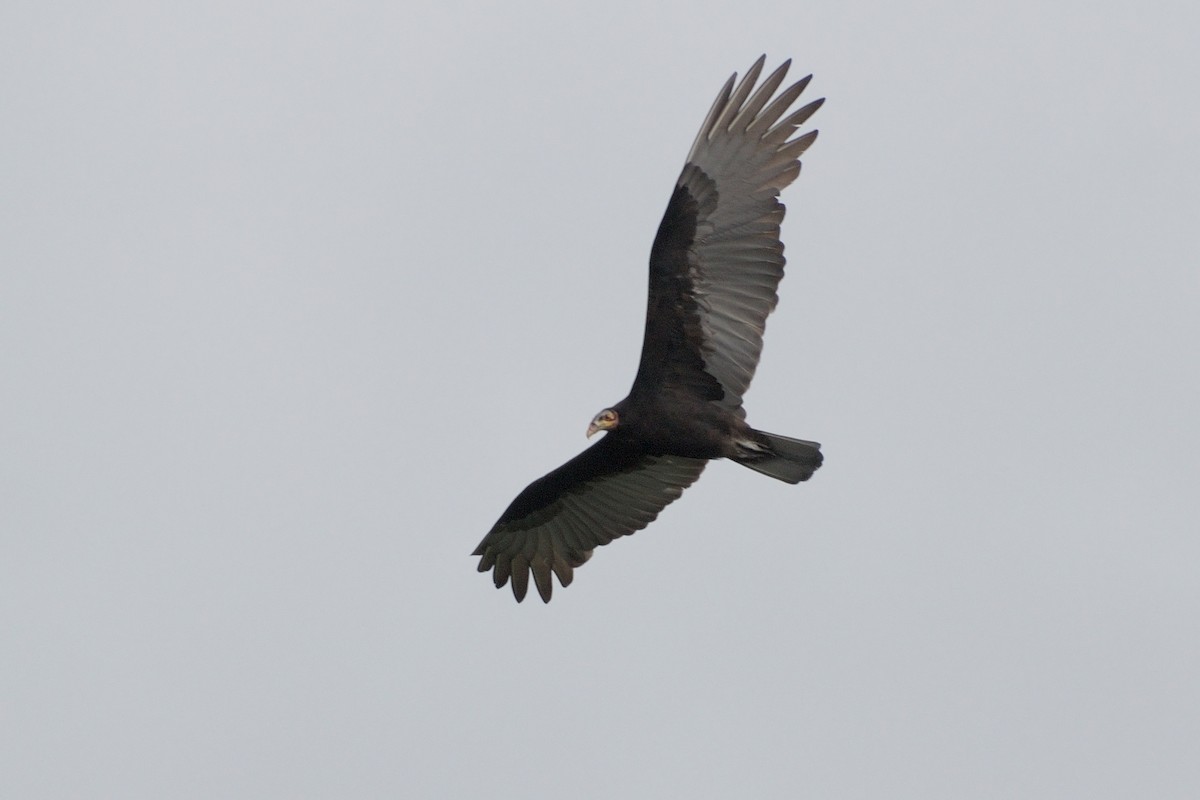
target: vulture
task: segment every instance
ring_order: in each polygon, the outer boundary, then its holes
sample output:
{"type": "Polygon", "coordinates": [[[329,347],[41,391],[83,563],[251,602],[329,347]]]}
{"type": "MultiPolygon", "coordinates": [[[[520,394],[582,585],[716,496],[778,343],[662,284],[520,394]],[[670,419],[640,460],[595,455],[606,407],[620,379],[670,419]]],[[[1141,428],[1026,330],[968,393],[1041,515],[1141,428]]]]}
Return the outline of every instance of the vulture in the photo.
{"type": "Polygon", "coordinates": [[[810,478],[823,462],[819,443],[754,430],[745,420],[743,400],[760,358],[765,322],[775,305],[785,262],[779,228],[786,210],[777,197],[800,174],[800,157],[817,137],[816,129],[795,137],[795,131],[823,104],[823,98],[791,110],[811,79],[811,74],[778,93],[791,63],[786,61],[758,85],[766,57],[760,57],[738,83],[736,72],[723,86],[705,118],[673,190],[650,252],[648,303],[640,363],[628,397],[594,416],[586,435],[605,434],[581,454],[531,484],[515,498],[474,551],[480,572],[491,570],[497,589],[510,582],[517,602],[525,599],[531,574],[542,600],[551,601],[553,573],[564,588],[572,582],[574,569],[588,560],[595,548],[643,528],[700,476],[709,459],[725,458],[792,485],[810,478]]]}

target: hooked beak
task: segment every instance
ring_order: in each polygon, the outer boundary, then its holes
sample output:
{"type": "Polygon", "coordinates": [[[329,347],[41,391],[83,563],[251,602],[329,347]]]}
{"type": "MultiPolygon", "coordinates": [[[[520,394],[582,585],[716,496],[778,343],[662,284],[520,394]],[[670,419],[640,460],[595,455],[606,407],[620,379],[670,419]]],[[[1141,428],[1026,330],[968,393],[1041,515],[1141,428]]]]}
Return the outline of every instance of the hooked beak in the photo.
{"type": "Polygon", "coordinates": [[[603,429],[594,422],[591,422],[588,427],[585,437],[589,439],[596,433],[603,429]]]}

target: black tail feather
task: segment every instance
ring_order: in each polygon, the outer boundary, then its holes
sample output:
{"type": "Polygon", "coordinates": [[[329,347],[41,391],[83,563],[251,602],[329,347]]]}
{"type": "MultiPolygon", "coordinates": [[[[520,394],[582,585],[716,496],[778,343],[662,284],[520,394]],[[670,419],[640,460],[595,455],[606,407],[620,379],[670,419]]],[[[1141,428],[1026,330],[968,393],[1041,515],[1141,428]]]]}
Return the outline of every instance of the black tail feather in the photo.
{"type": "Polygon", "coordinates": [[[734,459],[737,463],[774,478],[793,484],[808,480],[821,465],[823,460],[819,443],[811,441],[795,439],[755,430],[756,435],[770,445],[767,451],[748,451],[745,455],[734,459]]]}

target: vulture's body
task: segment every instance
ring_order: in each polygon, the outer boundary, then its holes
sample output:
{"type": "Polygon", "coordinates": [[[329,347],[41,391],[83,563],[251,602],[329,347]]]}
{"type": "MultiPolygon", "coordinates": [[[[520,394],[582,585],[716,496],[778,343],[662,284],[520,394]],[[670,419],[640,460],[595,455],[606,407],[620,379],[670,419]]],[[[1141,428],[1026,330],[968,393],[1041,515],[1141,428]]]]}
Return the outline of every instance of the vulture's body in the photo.
{"type": "Polygon", "coordinates": [[[511,580],[517,601],[525,597],[531,572],[543,601],[550,601],[553,572],[565,588],[595,547],[644,527],[700,475],[708,460],[724,457],[791,484],[808,479],[823,461],[817,443],[756,431],[745,422],[742,401],[758,363],[766,317],[774,309],[785,262],[778,229],[785,213],[777,195],[800,174],[799,157],[816,138],[816,130],[793,139],[791,134],[821,106],[821,99],[788,113],[810,79],[805,78],[773,97],[787,73],[787,61],[754,90],[765,59],[760,58],[735,88],[735,75],[726,83],[705,120],[670,199],[651,251],[646,329],[638,372],[628,397],[597,415],[587,432],[606,431],[604,438],[567,463],[528,486],[511,504],[477,548],[480,572],[492,569],[497,588],[511,580]]]}

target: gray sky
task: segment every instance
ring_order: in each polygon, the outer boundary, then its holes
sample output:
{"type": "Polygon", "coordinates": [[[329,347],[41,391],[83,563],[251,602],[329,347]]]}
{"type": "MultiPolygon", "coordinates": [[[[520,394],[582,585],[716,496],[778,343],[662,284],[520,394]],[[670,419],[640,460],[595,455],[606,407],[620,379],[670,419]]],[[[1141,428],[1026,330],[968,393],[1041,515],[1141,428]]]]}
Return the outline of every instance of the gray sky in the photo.
{"type": "Polygon", "coordinates": [[[9,2],[0,11],[0,369],[0,624],[0,796],[17,798],[448,797],[1194,798],[1200,786],[1200,469],[1200,283],[1199,22],[1194,4],[739,3],[477,4],[42,4],[9,2]],[[686,151],[719,85],[763,52],[817,74],[808,94],[828,97],[802,177],[785,193],[788,272],[747,409],[756,427],[824,442],[826,467],[796,488],[719,462],[648,530],[601,550],[549,607],[496,591],[468,554],[520,488],[580,450],[590,416],[625,395],[638,361],[649,245],[686,151]]]}

